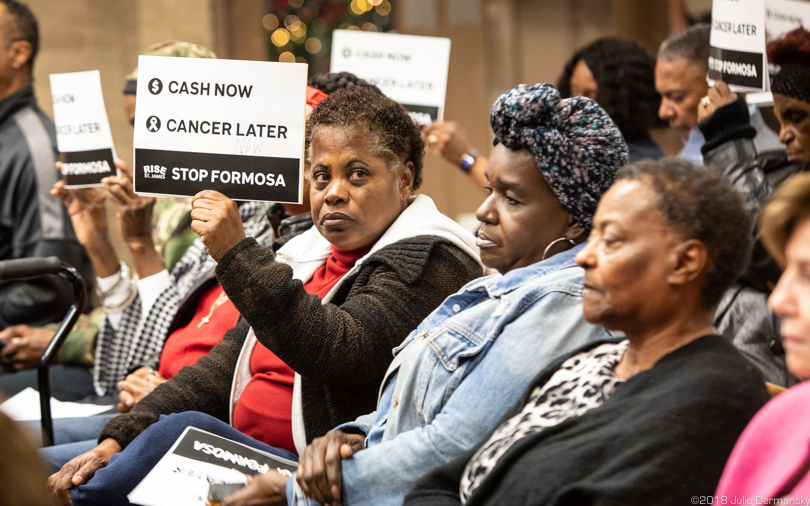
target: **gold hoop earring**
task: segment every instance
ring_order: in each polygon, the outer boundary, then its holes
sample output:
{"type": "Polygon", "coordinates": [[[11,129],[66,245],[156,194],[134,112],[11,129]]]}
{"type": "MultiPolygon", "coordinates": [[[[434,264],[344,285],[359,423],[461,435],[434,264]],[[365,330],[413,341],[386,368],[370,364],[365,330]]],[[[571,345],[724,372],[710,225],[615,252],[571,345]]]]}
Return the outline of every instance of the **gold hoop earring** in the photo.
{"type": "Polygon", "coordinates": [[[576,243],[571,239],[565,238],[564,236],[553,241],[545,248],[541,261],[546,259],[546,256],[551,247],[560,242],[561,241],[568,241],[568,242],[572,247],[576,245],[576,243]]]}

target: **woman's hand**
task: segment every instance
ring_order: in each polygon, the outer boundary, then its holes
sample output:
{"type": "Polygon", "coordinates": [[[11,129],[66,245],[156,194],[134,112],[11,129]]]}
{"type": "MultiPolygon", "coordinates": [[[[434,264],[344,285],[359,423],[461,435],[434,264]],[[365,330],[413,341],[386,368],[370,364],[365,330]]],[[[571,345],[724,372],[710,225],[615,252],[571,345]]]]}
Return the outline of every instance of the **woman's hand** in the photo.
{"type": "Polygon", "coordinates": [[[223,506],[247,506],[260,505],[281,506],[287,504],[286,491],[287,482],[289,478],[271,469],[267,474],[257,476],[250,480],[245,488],[233,494],[224,500],[221,504],[223,506]]]}
{"type": "Polygon", "coordinates": [[[354,453],[360,451],[364,448],[365,436],[360,434],[348,434],[336,429],[316,439],[306,447],[299,460],[299,465],[296,475],[296,480],[304,493],[322,504],[340,504],[341,495],[340,491],[341,483],[341,466],[342,460],[351,458],[354,453]]]}
{"type": "MultiPolygon", "coordinates": [[[[60,180],[54,186],[50,193],[60,199],[67,208],[77,239],[87,252],[99,277],[107,277],[115,274],[120,268],[119,261],[108,235],[108,227],[106,213],[105,196],[96,188],[66,189],[64,180],[60,180]]],[[[61,162],[57,162],[56,168],[61,170],[61,162]]]]}
{"type": "Polygon", "coordinates": [[[472,147],[467,139],[466,135],[459,127],[457,123],[450,121],[441,122],[436,121],[422,129],[422,136],[430,150],[437,149],[441,156],[455,165],[460,165],[462,161],[462,157],[471,151],[472,147]]]}
{"type": "Polygon", "coordinates": [[[56,495],[60,503],[66,505],[72,504],[70,496],[70,488],[80,485],[91,479],[97,470],[106,466],[109,462],[111,456],[122,451],[120,444],[113,439],[109,438],[103,441],[93,449],[76,457],[63,466],[61,470],[49,477],[48,483],[52,493],[56,495]]]}
{"type": "Polygon", "coordinates": [[[126,377],[124,381],[119,382],[117,386],[120,390],[117,408],[119,412],[124,413],[128,412],[134,405],[150,393],[159,385],[168,381],[157,371],[148,367],[141,367],[126,377]]]}
{"type": "Polygon", "coordinates": [[[732,103],[737,100],[738,95],[730,90],[727,84],[722,81],[716,81],[715,86],[709,89],[707,95],[703,98],[698,106],[698,121],[701,123],[709,119],[714,113],[719,108],[732,103]]]}
{"type": "Polygon", "coordinates": [[[156,198],[139,196],[134,193],[132,181],[132,172],[121,159],[115,159],[115,165],[121,171],[121,176],[109,176],[102,180],[107,189],[109,197],[117,209],[117,216],[122,237],[131,247],[145,244],[154,248],[152,233],[153,210],[156,202],[156,198]]]}
{"type": "Polygon", "coordinates": [[[205,190],[196,194],[192,200],[192,209],[191,214],[192,220],[191,229],[199,235],[209,254],[218,263],[225,255],[229,251],[245,238],[243,224],[236,203],[221,193],[210,190],[205,190]]]}
{"type": "Polygon", "coordinates": [[[30,327],[26,325],[17,325],[6,328],[0,332],[0,340],[9,343],[0,352],[0,363],[5,370],[12,371],[18,371],[24,369],[31,369],[38,366],[43,353],[56,332],[47,329],[30,327]]]}
{"type": "MultiPolygon", "coordinates": [[[[102,240],[108,241],[108,228],[106,216],[105,195],[96,188],[65,189],[65,180],[60,180],[54,186],[50,193],[60,199],[66,207],[79,242],[85,247],[90,247],[102,240]]],[[[61,171],[61,162],[57,162],[56,167],[61,171]]]]}

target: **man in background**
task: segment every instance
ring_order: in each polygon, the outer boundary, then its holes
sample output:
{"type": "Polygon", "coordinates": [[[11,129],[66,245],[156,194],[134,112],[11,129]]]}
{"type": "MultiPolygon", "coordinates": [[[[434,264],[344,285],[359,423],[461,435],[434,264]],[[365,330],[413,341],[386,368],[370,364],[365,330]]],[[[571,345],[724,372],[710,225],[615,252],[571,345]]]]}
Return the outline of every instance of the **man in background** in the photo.
{"type": "MultiPolygon", "coordinates": [[[[78,269],[88,285],[94,278],[89,259],[77,240],[65,208],[59,200],[48,193],[60,176],[54,166],[58,155],[54,123],[38,108],[31,84],[33,66],[39,46],[38,22],[27,6],[15,0],[0,0],[0,260],[50,256],[54,255],[78,269]]],[[[60,320],[73,300],[72,290],[68,282],[55,275],[30,280],[0,283],[0,330],[16,324],[43,324],[60,320]]]]}
{"type": "MultiPolygon", "coordinates": [[[[710,47],[710,24],[701,23],[692,26],[665,39],[659,49],[655,72],[655,86],[662,98],[658,114],[661,119],[668,121],[671,127],[680,133],[685,143],[678,156],[688,159],[694,163],[703,164],[701,148],[705,143],[705,139],[698,128],[698,108],[700,101],[708,93],[708,84],[706,80],[710,47]]],[[[761,113],[752,105],[749,111],[751,115],[751,124],[757,132],[754,143],[758,152],[777,149],[783,150],[777,134],[767,127],[761,113]]]]}

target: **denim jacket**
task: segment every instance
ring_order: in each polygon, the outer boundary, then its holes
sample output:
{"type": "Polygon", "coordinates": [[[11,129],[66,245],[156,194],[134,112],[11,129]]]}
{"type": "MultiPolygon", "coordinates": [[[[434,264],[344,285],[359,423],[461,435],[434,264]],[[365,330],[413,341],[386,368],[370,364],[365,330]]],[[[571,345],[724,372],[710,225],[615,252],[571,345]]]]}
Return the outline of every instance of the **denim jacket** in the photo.
{"type": "MultiPolygon", "coordinates": [[[[582,270],[573,263],[580,246],[527,267],[473,281],[451,296],[419,325],[394,352],[395,357],[382,384],[377,411],[337,428],[350,432],[361,431],[366,434],[366,448],[342,463],[342,497],[344,505],[398,505],[415,482],[435,467],[451,461],[470,450],[485,437],[520,396],[534,376],[557,358],[589,343],[611,337],[604,328],[587,323],[582,316],[582,270]]],[[[294,479],[288,481],[289,504],[304,504],[306,499],[294,479]]]]}

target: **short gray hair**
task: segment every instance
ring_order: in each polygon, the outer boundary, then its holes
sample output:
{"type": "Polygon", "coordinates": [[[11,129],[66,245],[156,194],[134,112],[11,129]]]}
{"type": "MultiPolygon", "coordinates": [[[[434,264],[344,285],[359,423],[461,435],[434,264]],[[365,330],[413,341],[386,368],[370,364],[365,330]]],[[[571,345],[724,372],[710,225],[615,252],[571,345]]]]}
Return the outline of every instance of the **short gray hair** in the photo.
{"type": "Polygon", "coordinates": [[[708,23],[699,23],[691,26],[665,39],[660,46],[657,57],[658,60],[671,61],[682,59],[686,60],[691,64],[696,65],[708,70],[708,61],[710,49],[710,34],[711,28],[708,23]]]}

